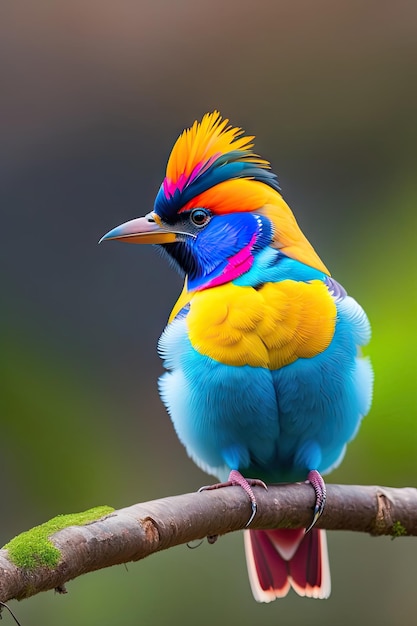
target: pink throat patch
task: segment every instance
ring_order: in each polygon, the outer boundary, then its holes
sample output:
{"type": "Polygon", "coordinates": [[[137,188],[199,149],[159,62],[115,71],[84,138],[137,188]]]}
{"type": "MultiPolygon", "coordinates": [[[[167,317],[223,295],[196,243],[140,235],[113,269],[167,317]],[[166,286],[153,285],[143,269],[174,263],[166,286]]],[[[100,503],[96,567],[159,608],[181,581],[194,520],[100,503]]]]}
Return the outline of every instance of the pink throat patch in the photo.
{"type": "Polygon", "coordinates": [[[202,286],[201,289],[213,287],[230,282],[240,276],[251,268],[253,264],[254,258],[252,251],[253,246],[256,240],[256,235],[254,234],[250,242],[240,251],[229,259],[227,264],[221,274],[202,286]]]}

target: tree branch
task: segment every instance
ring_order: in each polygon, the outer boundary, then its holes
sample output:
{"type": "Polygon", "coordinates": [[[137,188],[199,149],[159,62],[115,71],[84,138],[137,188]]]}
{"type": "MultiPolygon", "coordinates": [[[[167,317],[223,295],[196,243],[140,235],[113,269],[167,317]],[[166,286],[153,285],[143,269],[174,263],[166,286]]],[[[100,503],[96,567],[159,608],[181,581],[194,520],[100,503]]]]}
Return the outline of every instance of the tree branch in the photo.
{"type": "MultiPolygon", "coordinates": [[[[39,566],[32,569],[19,568],[10,561],[7,549],[0,550],[0,602],[26,598],[43,591],[54,589],[63,592],[65,583],[85,573],[114,565],[142,559],[152,553],[209,536],[219,535],[244,528],[250,514],[250,502],[241,488],[233,487],[182,495],[139,504],[116,511],[99,520],[80,526],[71,526],[57,532],[49,538],[62,554],[58,565],[53,569],[39,566]]],[[[326,508],[316,527],[332,530],[347,530],[365,532],[375,535],[417,535],[417,488],[400,489],[372,486],[328,485],[326,508]]],[[[250,527],[255,529],[307,527],[311,520],[315,494],[309,484],[270,485],[267,491],[256,487],[258,512],[250,527]]]]}

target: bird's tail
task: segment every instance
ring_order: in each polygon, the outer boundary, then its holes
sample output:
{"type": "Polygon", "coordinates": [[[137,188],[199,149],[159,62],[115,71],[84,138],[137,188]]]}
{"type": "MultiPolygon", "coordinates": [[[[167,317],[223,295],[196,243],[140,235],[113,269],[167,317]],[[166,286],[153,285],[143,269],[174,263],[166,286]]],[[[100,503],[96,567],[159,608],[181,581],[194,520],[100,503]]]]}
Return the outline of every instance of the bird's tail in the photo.
{"type": "Polygon", "coordinates": [[[326,534],[324,530],[313,528],[307,533],[302,529],[250,530],[244,531],[245,549],[249,578],[253,594],[256,600],[262,602],[269,602],[277,598],[286,596],[291,586],[299,595],[315,598],[327,598],[330,594],[331,587],[326,534]]]}

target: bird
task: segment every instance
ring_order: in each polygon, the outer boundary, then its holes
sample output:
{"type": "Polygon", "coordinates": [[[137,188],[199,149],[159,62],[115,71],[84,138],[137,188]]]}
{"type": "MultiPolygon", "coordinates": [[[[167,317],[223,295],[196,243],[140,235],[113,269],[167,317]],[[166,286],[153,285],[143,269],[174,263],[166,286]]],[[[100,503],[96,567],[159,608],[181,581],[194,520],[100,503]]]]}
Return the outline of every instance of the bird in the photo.
{"type": "Polygon", "coordinates": [[[254,152],[254,139],[215,110],[185,129],[174,144],[152,211],[110,230],[100,241],[116,240],[137,244],[155,244],[184,277],[184,286],[157,345],[166,371],[159,380],[159,392],[179,439],[194,463],[221,482],[214,485],[241,485],[251,500],[252,520],[257,508],[254,485],[309,481],[314,488],[316,501],[310,529],[244,530],[244,546],[251,590],[257,602],[267,602],[286,596],[291,588],[302,597],[328,598],[331,588],[326,532],[314,526],[325,506],[326,488],[323,477],[342,462],[348,442],[355,438],[362,419],[370,410],[374,373],[369,359],[360,350],[370,339],[370,325],[364,310],[335,280],[301,230],[283,195],[270,163],[254,152]]]}

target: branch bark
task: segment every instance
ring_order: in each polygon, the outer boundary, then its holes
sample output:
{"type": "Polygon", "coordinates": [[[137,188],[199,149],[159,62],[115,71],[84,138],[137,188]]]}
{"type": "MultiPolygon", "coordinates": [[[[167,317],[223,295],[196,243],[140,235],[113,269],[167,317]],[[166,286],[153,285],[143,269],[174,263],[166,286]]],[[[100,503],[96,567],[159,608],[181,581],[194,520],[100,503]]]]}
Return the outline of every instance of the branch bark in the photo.
{"type": "MultiPolygon", "coordinates": [[[[65,583],[85,573],[114,565],[142,559],[155,552],[209,536],[220,535],[244,528],[250,514],[249,500],[243,490],[237,487],[181,495],[134,505],[117,511],[101,519],[82,526],[67,527],[51,536],[51,542],[61,551],[61,558],[57,568],[38,567],[30,570],[17,567],[9,560],[7,549],[0,550],[0,601],[5,602],[11,599],[23,599],[47,590],[65,591],[65,583]]],[[[325,509],[316,526],[330,530],[348,530],[369,533],[373,535],[417,535],[417,489],[369,486],[327,485],[327,500],[325,509]]],[[[307,527],[311,520],[315,494],[309,484],[270,485],[267,491],[256,487],[258,512],[250,528],[258,529],[307,527]]]]}

